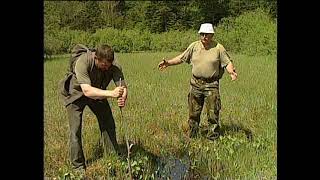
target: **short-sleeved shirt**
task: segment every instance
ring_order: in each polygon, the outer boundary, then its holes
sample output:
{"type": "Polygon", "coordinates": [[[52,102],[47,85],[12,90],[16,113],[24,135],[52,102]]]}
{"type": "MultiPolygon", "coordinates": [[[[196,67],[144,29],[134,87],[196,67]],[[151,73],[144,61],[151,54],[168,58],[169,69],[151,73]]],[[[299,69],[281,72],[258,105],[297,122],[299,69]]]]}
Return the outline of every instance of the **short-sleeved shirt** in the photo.
{"type": "Polygon", "coordinates": [[[122,86],[126,85],[123,74],[122,69],[116,58],[113,62],[111,67],[105,71],[100,70],[97,66],[96,62],[93,57],[91,53],[83,53],[77,60],[74,67],[74,71],[75,73],[72,78],[70,82],[69,92],[71,95],[68,100],[67,104],[71,103],[79,98],[84,95],[81,88],[80,84],[88,84],[94,87],[101,89],[106,89],[112,79],[115,82],[116,86],[119,86],[120,80],[121,77],[121,84],[122,86]]]}
{"type": "Polygon", "coordinates": [[[184,52],[181,58],[182,61],[192,65],[192,74],[195,76],[203,78],[217,78],[221,75],[219,75],[221,68],[223,68],[232,61],[229,55],[223,46],[215,41],[212,41],[212,43],[209,49],[205,49],[203,45],[200,40],[199,40],[190,44],[189,46],[184,52]]]}

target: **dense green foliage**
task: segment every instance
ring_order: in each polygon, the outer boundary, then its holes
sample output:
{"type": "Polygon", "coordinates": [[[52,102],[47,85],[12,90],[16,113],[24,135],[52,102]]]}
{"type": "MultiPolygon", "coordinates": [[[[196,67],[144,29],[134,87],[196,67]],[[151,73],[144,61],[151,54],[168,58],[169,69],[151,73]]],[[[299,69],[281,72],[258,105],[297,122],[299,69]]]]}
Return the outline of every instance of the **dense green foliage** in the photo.
{"type": "MultiPolygon", "coordinates": [[[[112,45],[116,52],[154,51],[164,51],[168,52],[185,50],[191,42],[199,39],[197,32],[197,30],[192,29],[180,31],[181,30],[171,30],[167,32],[157,33],[152,33],[147,30],[140,30],[136,28],[132,29],[117,29],[109,26],[108,28],[98,29],[93,33],[93,32],[78,30],[73,30],[69,28],[57,29],[48,30],[45,35],[45,54],[58,54],[69,53],[71,48],[76,44],[79,43],[85,44],[91,47],[104,43],[112,45]]],[[[277,28],[275,20],[271,18],[267,12],[261,9],[255,9],[257,10],[247,12],[235,17],[223,18],[217,25],[215,38],[227,48],[225,49],[238,53],[250,55],[263,55],[276,54],[277,46],[276,28],[277,28]]]]}
{"type": "Polygon", "coordinates": [[[277,50],[277,29],[276,22],[272,19],[261,9],[257,9],[257,10],[245,13],[237,17],[225,18],[221,20],[216,29],[217,39],[220,42],[229,50],[231,51],[249,55],[261,55],[276,54],[277,50]]]}
{"type": "Polygon", "coordinates": [[[153,34],[148,31],[130,30],[119,30],[112,28],[98,29],[96,32],[92,34],[84,31],[74,30],[70,30],[66,29],[57,31],[53,31],[45,36],[45,49],[48,54],[60,54],[69,53],[71,49],[75,44],[80,43],[84,44],[90,47],[95,47],[95,46],[103,43],[112,45],[113,49],[117,52],[124,52],[147,51],[180,51],[184,49],[193,41],[198,39],[198,34],[195,32],[190,30],[188,31],[181,31],[175,30],[158,34],[153,34]]]}
{"type": "Polygon", "coordinates": [[[246,0],[242,1],[234,0],[215,0],[211,1],[197,0],[192,1],[80,1],[44,1],[44,53],[46,57],[52,55],[69,53],[71,48],[76,44],[81,43],[93,47],[99,44],[104,43],[113,46],[116,52],[155,51],[164,51],[168,52],[177,51],[182,51],[192,42],[199,39],[197,32],[200,24],[206,22],[213,23],[217,32],[215,38],[225,46],[227,50],[242,54],[253,55],[261,55],[276,54],[276,33],[277,25],[276,18],[277,14],[276,1],[272,0],[246,0]]]}
{"type": "Polygon", "coordinates": [[[69,28],[73,30],[80,30],[94,32],[95,29],[111,27],[118,29],[131,29],[136,28],[140,30],[147,30],[153,33],[157,32],[159,33],[171,30],[176,30],[197,29],[202,22],[210,22],[215,25],[223,18],[232,16],[235,17],[247,11],[253,10],[257,8],[265,8],[274,19],[277,15],[277,6],[275,0],[213,0],[209,1],[205,0],[181,1],[127,1],[119,0],[117,1],[44,1],[45,30],[61,28],[69,28]]]}

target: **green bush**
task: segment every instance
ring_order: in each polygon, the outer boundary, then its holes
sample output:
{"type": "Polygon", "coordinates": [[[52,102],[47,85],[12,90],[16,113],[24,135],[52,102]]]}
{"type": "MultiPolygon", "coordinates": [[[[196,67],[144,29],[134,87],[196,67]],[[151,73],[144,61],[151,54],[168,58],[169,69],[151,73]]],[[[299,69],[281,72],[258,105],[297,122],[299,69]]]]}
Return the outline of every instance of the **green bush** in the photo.
{"type": "Polygon", "coordinates": [[[247,12],[237,17],[231,17],[222,19],[218,25],[215,29],[216,33],[216,38],[219,42],[225,46],[225,48],[233,52],[249,55],[265,55],[276,54],[277,46],[277,26],[275,20],[270,17],[271,16],[262,9],[258,9],[254,11],[247,12]]]}
{"type": "Polygon", "coordinates": [[[131,52],[135,50],[135,45],[140,42],[139,39],[139,32],[132,30],[119,30],[112,28],[107,28],[103,29],[100,29],[95,32],[92,36],[91,38],[92,42],[91,44],[93,47],[98,45],[101,44],[106,44],[111,45],[116,52],[131,52]]]}
{"type": "Polygon", "coordinates": [[[63,42],[60,40],[55,38],[53,34],[49,34],[44,37],[44,55],[50,57],[51,55],[58,54],[60,53],[59,48],[63,42]]]}
{"type": "MultiPolygon", "coordinates": [[[[80,43],[91,47],[95,47],[100,44],[106,44],[111,45],[116,52],[152,51],[160,51],[164,52],[183,51],[194,41],[198,40],[199,36],[196,30],[191,29],[186,31],[172,30],[168,32],[160,33],[151,33],[147,31],[135,29],[125,30],[127,29],[120,30],[112,28],[97,29],[94,33],[84,32],[86,31],[64,29],[58,30],[52,30],[45,33],[45,39],[44,48],[46,54],[58,54],[69,53],[71,48],[76,44],[80,43]]],[[[276,21],[269,16],[264,10],[258,9],[257,10],[244,13],[237,17],[223,18],[215,29],[216,33],[215,37],[217,41],[224,45],[227,50],[232,52],[249,55],[265,55],[276,54],[277,48],[277,30],[276,21]]]]}
{"type": "Polygon", "coordinates": [[[173,30],[171,31],[159,34],[153,34],[151,44],[151,49],[154,51],[173,52],[174,51],[181,51],[185,49],[194,41],[198,40],[198,34],[194,30],[184,31],[173,30]]]}
{"type": "Polygon", "coordinates": [[[198,36],[196,32],[190,30],[185,32],[179,31],[172,31],[159,34],[150,33],[149,31],[142,31],[134,29],[130,30],[119,30],[112,28],[106,28],[102,29],[98,29],[95,33],[91,34],[87,32],[76,30],[72,30],[66,29],[58,31],[51,32],[45,33],[45,51],[49,51],[53,54],[58,54],[69,53],[71,49],[74,45],[79,43],[84,44],[90,47],[95,47],[100,44],[106,44],[111,45],[116,52],[123,52],[146,51],[180,51],[186,48],[192,41],[197,40],[198,36]]]}
{"type": "Polygon", "coordinates": [[[61,30],[52,30],[46,33],[44,37],[44,50],[47,55],[69,53],[71,49],[75,44],[80,43],[85,44],[89,44],[89,40],[90,38],[88,33],[81,31],[65,29],[61,30]]]}
{"type": "Polygon", "coordinates": [[[68,53],[71,52],[72,47],[73,47],[77,44],[84,44],[89,46],[90,48],[92,44],[91,40],[91,36],[90,33],[84,31],[76,30],[69,30],[68,32],[70,35],[70,41],[68,51],[67,51],[68,53]]]}
{"type": "Polygon", "coordinates": [[[152,35],[151,33],[147,31],[131,30],[123,30],[122,33],[125,34],[126,39],[130,40],[131,45],[130,50],[130,52],[135,51],[147,51],[151,50],[150,44],[151,44],[152,39],[152,35]]]}

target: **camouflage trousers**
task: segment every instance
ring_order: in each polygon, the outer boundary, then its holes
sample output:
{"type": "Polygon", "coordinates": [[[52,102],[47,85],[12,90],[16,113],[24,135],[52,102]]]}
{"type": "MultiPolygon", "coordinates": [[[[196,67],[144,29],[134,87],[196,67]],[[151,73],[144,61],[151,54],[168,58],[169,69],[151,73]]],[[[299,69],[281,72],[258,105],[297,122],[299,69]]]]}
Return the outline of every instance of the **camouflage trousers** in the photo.
{"type": "Polygon", "coordinates": [[[189,137],[195,137],[198,133],[199,129],[200,117],[204,104],[205,104],[207,112],[208,130],[207,134],[208,138],[212,138],[218,135],[217,132],[220,130],[219,112],[221,108],[221,103],[219,91],[219,80],[212,82],[208,83],[204,81],[197,79],[193,77],[190,82],[190,90],[188,95],[189,117],[188,123],[189,127],[189,137]]]}
{"type": "Polygon", "coordinates": [[[111,153],[116,153],[118,150],[118,145],[116,139],[115,122],[113,118],[112,112],[107,100],[95,100],[82,96],[82,97],[70,104],[66,106],[69,119],[70,137],[70,151],[71,163],[73,168],[86,168],[84,155],[82,145],[82,117],[85,106],[88,106],[91,110],[96,116],[98,120],[99,127],[101,134],[101,138],[98,143],[103,145],[104,152],[108,154],[111,153]]]}

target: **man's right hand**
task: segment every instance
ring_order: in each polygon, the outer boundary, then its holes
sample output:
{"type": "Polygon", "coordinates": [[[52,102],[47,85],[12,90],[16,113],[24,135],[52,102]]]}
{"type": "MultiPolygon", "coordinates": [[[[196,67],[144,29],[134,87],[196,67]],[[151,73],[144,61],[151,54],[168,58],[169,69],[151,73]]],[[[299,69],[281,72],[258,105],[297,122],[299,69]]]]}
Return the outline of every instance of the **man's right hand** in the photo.
{"type": "Polygon", "coordinates": [[[121,97],[124,91],[124,88],[122,87],[116,87],[112,92],[112,97],[116,98],[121,97]]]}
{"type": "Polygon", "coordinates": [[[166,59],[164,57],[163,59],[158,65],[159,70],[161,70],[161,71],[168,67],[169,65],[168,61],[164,60],[166,59]]]}

